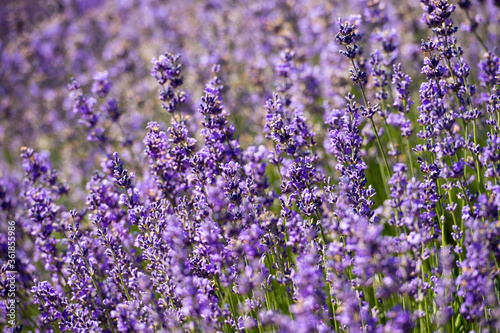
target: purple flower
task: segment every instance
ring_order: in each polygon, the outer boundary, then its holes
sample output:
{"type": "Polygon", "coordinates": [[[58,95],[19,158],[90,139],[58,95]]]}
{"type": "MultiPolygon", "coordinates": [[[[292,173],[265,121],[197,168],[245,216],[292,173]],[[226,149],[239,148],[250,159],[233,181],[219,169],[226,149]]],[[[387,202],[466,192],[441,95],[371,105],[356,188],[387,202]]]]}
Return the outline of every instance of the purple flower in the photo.
{"type": "Polygon", "coordinates": [[[109,92],[111,87],[111,83],[109,79],[109,75],[108,71],[104,71],[102,72],[96,73],[93,78],[94,81],[92,85],[92,93],[96,94],[98,97],[102,98],[106,97],[109,92]]]}

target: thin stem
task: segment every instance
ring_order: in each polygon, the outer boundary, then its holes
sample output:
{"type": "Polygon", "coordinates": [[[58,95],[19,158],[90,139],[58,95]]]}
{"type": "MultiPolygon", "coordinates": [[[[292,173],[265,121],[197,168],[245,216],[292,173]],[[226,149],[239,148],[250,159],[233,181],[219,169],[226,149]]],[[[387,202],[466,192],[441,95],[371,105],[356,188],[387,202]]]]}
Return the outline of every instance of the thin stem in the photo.
{"type": "MultiPolygon", "coordinates": [[[[74,240],[79,249],[82,255],[83,260],[84,258],[84,263],[87,270],[92,280],[94,287],[95,288],[101,302],[104,306],[103,300],[104,300],[101,294],[96,281],[94,278],[94,272],[90,270],[90,266],[88,262],[87,258],[84,254],[84,252],[80,245],[78,241],[74,240]]],[[[105,307],[104,312],[108,321],[109,327],[113,333],[114,333],[112,322],[109,316],[107,309],[105,307]]],[[[73,218],[71,217],[72,224],[75,231],[76,233],[76,226],[73,218]]],[[[97,310],[97,307],[92,298],[92,301],[97,310]]]]}
{"type": "MultiPolygon", "coordinates": [[[[468,102],[471,113],[473,113],[472,95],[471,95],[467,81],[466,76],[463,76],[463,84],[466,90],[468,97],[469,101],[468,102]]],[[[479,161],[473,156],[476,163],[477,174],[478,188],[479,192],[481,193],[482,182],[481,182],[479,161]]],[[[449,71],[456,85],[458,81],[453,72],[449,59],[445,57],[445,60],[449,71]]],[[[473,122],[474,140],[474,145],[477,146],[476,123],[474,118],[473,122]]],[[[459,55],[458,61],[460,68],[464,73],[464,67],[462,61],[459,55]]],[[[448,42],[448,37],[445,36],[444,39],[446,50],[449,47],[448,42]]],[[[452,46],[458,55],[459,53],[456,44],[452,46]]],[[[443,23],[443,27],[446,25],[443,23]]],[[[458,99],[458,94],[457,97],[458,99]]]]}
{"type": "Polygon", "coordinates": [[[379,148],[382,153],[385,164],[389,178],[391,175],[391,173],[389,165],[385,154],[376,128],[373,118],[370,118],[371,123],[375,133],[379,148]]]}
{"type": "MultiPolygon", "coordinates": [[[[391,176],[391,173],[389,165],[383,148],[379,137],[377,129],[373,120],[373,118],[370,118],[371,123],[376,136],[379,147],[380,150],[383,156],[389,177],[391,176]]],[[[364,88],[361,82],[359,84],[362,95],[364,102],[366,108],[368,108],[368,102],[364,88]]],[[[354,61],[354,59],[350,59],[353,67],[356,74],[356,75],[359,73],[354,61]]],[[[346,46],[347,52],[350,49],[346,46]]]]}
{"type": "MultiPolygon", "coordinates": [[[[422,297],[424,300],[425,313],[425,317],[427,332],[430,333],[429,320],[427,313],[428,309],[427,303],[427,299],[423,293],[422,286],[420,286],[419,289],[419,293],[422,297]]],[[[421,271],[422,283],[424,283],[425,279],[425,268],[423,256],[425,247],[422,243],[422,247],[421,254],[422,255],[421,262],[422,260],[421,267],[421,271]]],[[[419,302],[419,308],[421,311],[421,302],[419,302]]],[[[422,333],[422,322],[420,325],[420,329],[422,333]]]]}
{"type": "MultiPolygon", "coordinates": [[[[476,163],[476,167],[478,182],[478,189],[481,194],[482,192],[481,190],[482,184],[480,172],[480,167],[479,160],[476,155],[475,157],[474,155],[474,159],[476,163]]],[[[475,119],[473,122],[473,130],[474,140],[474,144],[477,145],[476,125],[475,119]]]]}
{"type": "MultiPolygon", "coordinates": [[[[479,35],[477,32],[477,27],[476,29],[472,29],[472,31],[474,35],[481,45],[486,52],[488,52],[488,49],[484,41],[479,35]]],[[[469,11],[466,9],[464,9],[467,19],[472,22],[469,11]]]]}
{"type": "MultiPolygon", "coordinates": [[[[131,299],[128,292],[123,279],[121,273],[117,273],[120,279],[121,284],[124,289],[124,291],[126,295],[128,301],[129,301],[130,303],[131,299]]],[[[116,256],[113,250],[111,249],[110,249],[112,253],[114,260],[116,266],[118,267],[118,261],[116,256]]]]}
{"type": "Polygon", "coordinates": [[[413,162],[411,152],[409,137],[406,138],[407,143],[408,157],[410,164],[410,168],[412,177],[414,177],[416,176],[414,172],[413,162]]]}
{"type": "MultiPolygon", "coordinates": [[[[239,332],[240,332],[236,315],[236,309],[233,304],[232,300],[232,296],[228,293],[230,309],[231,314],[235,323],[236,330],[239,332]]],[[[222,294],[223,296],[223,289],[220,283],[219,277],[217,273],[215,276],[215,281],[219,290],[221,298],[222,299],[223,299],[222,294]]]]}

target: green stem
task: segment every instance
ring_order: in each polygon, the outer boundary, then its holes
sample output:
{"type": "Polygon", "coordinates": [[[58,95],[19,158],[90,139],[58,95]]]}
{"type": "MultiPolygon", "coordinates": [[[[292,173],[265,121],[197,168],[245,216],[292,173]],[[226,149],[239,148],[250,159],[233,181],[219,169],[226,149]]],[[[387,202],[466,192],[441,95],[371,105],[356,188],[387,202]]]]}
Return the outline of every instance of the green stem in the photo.
{"type": "MultiPolygon", "coordinates": [[[[481,189],[482,187],[482,183],[480,173],[480,167],[479,160],[476,155],[475,157],[474,155],[474,159],[476,163],[476,167],[478,182],[478,190],[481,194],[482,193],[481,189]]],[[[476,125],[476,121],[474,119],[473,124],[473,130],[474,140],[474,144],[477,145],[476,125]]]]}
{"type": "MultiPolygon", "coordinates": [[[[80,245],[78,241],[75,241],[82,255],[83,260],[84,258],[84,263],[89,274],[92,280],[94,287],[95,288],[100,300],[104,307],[103,299],[104,300],[101,294],[96,281],[94,278],[93,270],[90,270],[90,266],[89,264],[86,256],[84,256],[84,252],[80,245]]],[[[105,313],[109,326],[109,327],[113,333],[114,333],[112,322],[109,316],[107,309],[105,307],[104,312],[105,313]]],[[[75,232],[77,231],[76,226],[73,218],[71,218],[75,232]]],[[[96,306],[94,301],[92,298],[92,304],[93,302],[97,311],[97,306],[96,306]]]]}
{"type": "Polygon", "coordinates": [[[412,157],[410,145],[409,137],[406,138],[407,143],[408,157],[410,164],[410,169],[412,177],[414,177],[416,176],[414,172],[413,162],[412,157]]]}
{"type": "MultiPolygon", "coordinates": [[[[424,300],[425,313],[425,317],[427,332],[430,333],[430,328],[429,324],[428,311],[427,299],[423,293],[422,286],[419,288],[419,292],[424,300]]],[[[421,270],[422,284],[424,283],[425,279],[425,274],[424,261],[423,256],[425,247],[422,243],[422,251],[421,249],[422,256],[421,261],[422,259],[421,270]]],[[[419,302],[419,308],[421,311],[421,302],[419,302]]],[[[421,333],[422,331],[422,327],[423,325],[421,323],[421,333]]]]}
{"type": "MultiPolygon", "coordinates": [[[[391,174],[388,162],[379,137],[377,129],[373,120],[373,118],[370,118],[371,123],[376,136],[379,147],[380,150],[383,156],[387,170],[389,176],[390,178],[391,174]]],[[[366,108],[368,108],[368,102],[364,88],[362,84],[363,83],[359,83],[360,88],[364,102],[366,108]]],[[[355,64],[354,59],[351,59],[351,62],[356,75],[358,74],[358,69],[355,64]]],[[[349,49],[346,45],[346,50],[349,51],[349,49]]]]}
{"type": "MultiPolygon", "coordinates": [[[[128,301],[129,301],[130,303],[131,299],[128,292],[123,279],[121,273],[117,273],[119,277],[120,281],[126,295],[128,301]]],[[[116,256],[113,250],[111,249],[110,249],[113,255],[114,261],[116,266],[118,267],[118,261],[116,256]]]]}
{"type": "Polygon", "coordinates": [[[387,171],[388,176],[390,177],[391,175],[391,173],[389,165],[385,154],[383,148],[374,122],[372,118],[370,118],[371,123],[375,133],[379,148],[382,153],[385,164],[387,171]]]}
{"type": "MultiPolygon", "coordinates": [[[[474,35],[481,45],[486,52],[488,52],[488,49],[484,41],[479,35],[477,32],[477,29],[472,29],[472,31],[474,35]]],[[[472,21],[471,16],[470,18],[470,14],[468,10],[469,9],[464,9],[466,16],[469,21],[472,21]]]]}
{"type": "MultiPolygon", "coordinates": [[[[230,311],[232,316],[235,323],[236,329],[239,333],[240,332],[237,319],[236,313],[236,309],[233,304],[232,299],[232,297],[230,293],[231,292],[229,289],[227,297],[229,298],[230,311]]],[[[223,296],[223,289],[220,283],[219,277],[217,273],[215,276],[215,281],[218,287],[221,299],[223,299],[222,294],[223,296]]]]}

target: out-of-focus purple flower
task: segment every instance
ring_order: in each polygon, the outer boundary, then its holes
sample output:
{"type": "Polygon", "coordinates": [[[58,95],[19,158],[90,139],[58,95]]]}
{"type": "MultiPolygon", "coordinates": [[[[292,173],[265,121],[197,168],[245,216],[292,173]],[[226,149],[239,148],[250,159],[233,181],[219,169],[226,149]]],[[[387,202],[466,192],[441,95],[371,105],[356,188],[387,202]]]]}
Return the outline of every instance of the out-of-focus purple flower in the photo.
{"type": "Polygon", "coordinates": [[[99,97],[102,98],[106,97],[109,92],[111,88],[111,83],[109,79],[109,75],[108,71],[104,71],[102,72],[96,73],[93,78],[94,82],[93,82],[91,91],[99,97]]]}

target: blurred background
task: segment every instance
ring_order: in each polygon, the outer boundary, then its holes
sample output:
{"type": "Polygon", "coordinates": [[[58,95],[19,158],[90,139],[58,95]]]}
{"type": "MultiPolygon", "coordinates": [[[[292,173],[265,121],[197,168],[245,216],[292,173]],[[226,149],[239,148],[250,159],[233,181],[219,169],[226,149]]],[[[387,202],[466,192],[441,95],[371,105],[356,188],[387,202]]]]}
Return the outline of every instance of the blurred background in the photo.
{"type": "MultiPolygon", "coordinates": [[[[351,18],[365,35],[361,43],[366,59],[377,48],[389,54],[391,63],[401,62],[403,68],[413,79],[416,88],[425,77],[420,71],[423,58],[419,43],[428,36],[429,30],[420,22],[421,14],[419,1],[389,1],[367,0],[343,1],[320,0],[238,1],[226,0],[198,1],[122,0],[118,1],[76,0],[15,1],[3,0],[0,9],[0,144],[1,150],[0,171],[3,177],[21,179],[19,148],[26,146],[49,152],[54,165],[71,184],[83,185],[103,154],[100,145],[85,140],[86,130],[72,110],[72,104],[67,86],[73,76],[88,94],[94,74],[107,70],[111,84],[110,96],[115,99],[123,113],[118,126],[111,123],[107,129],[115,151],[127,146],[123,158],[138,165],[136,172],[140,172],[146,123],[153,120],[163,124],[169,124],[169,115],[163,111],[157,97],[158,90],[155,80],[150,77],[151,59],[167,51],[180,54],[188,102],[184,112],[199,121],[197,110],[202,92],[211,75],[210,68],[218,62],[221,66],[224,103],[243,145],[264,143],[262,132],[266,110],[263,106],[274,90],[275,69],[280,52],[288,48],[295,50],[296,78],[297,83],[294,93],[315,130],[319,141],[323,139],[325,110],[344,106],[344,95],[353,88],[349,81],[349,64],[338,54],[339,48],[334,38],[338,30],[338,17],[351,18]]],[[[484,52],[474,35],[463,33],[477,28],[489,46],[498,45],[498,11],[495,1],[473,1],[468,14],[458,9],[456,22],[462,22],[458,36],[461,45],[468,45],[467,63],[476,64],[484,52]]],[[[82,196],[77,185],[71,195],[75,200],[82,196]]]]}

